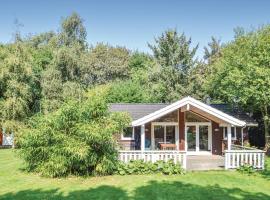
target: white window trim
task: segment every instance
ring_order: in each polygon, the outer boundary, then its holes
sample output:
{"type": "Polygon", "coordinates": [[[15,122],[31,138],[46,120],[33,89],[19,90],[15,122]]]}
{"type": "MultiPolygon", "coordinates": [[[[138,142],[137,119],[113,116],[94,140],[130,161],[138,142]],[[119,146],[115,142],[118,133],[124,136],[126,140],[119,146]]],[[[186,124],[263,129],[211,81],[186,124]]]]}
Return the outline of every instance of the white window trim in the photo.
{"type": "MultiPolygon", "coordinates": [[[[134,127],[132,127],[132,137],[125,137],[122,131],[121,136],[121,140],[134,140],[134,130],[135,132],[134,127]]],[[[129,128],[129,127],[128,126],[128,128],[129,128]]]]}
{"type": "MultiPolygon", "coordinates": [[[[231,140],[237,140],[236,134],[237,135],[236,131],[236,127],[232,127],[230,128],[234,128],[234,137],[231,137],[231,140]]],[[[225,137],[225,128],[229,128],[227,127],[222,127],[223,129],[223,140],[227,140],[227,137],[225,137]]],[[[228,133],[227,132],[227,134],[228,134],[228,133]]]]}

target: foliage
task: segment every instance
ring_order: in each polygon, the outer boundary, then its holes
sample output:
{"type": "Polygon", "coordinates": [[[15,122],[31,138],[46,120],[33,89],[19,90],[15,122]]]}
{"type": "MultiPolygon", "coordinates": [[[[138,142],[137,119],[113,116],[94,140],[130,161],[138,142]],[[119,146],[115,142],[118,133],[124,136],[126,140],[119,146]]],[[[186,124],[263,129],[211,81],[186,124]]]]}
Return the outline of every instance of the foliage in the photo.
{"type": "Polygon", "coordinates": [[[20,34],[14,42],[0,46],[0,103],[1,107],[0,112],[0,126],[11,132],[17,132],[18,128],[26,124],[29,118],[38,113],[47,114],[55,111],[64,103],[70,100],[81,101],[84,94],[87,89],[95,85],[112,81],[118,79],[126,79],[129,75],[129,57],[130,52],[125,48],[112,46],[103,44],[99,44],[89,50],[86,41],[86,29],[84,26],[82,18],[74,12],[72,15],[62,19],[58,33],[51,31],[35,35],[31,35],[24,38],[20,34]]]}
{"type": "Polygon", "coordinates": [[[149,102],[149,96],[147,95],[147,91],[142,88],[143,86],[138,82],[132,80],[128,80],[126,81],[122,81],[116,82],[111,85],[111,89],[108,94],[108,101],[111,103],[120,103],[118,102],[125,103],[136,103],[149,102]]]}
{"type": "Polygon", "coordinates": [[[90,51],[86,56],[86,63],[84,69],[84,73],[85,75],[83,80],[86,85],[99,84],[103,84],[114,80],[127,78],[129,75],[129,65],[128,67],[130,55],[129,50],[123,47],[114,47],[105,44],[99,43],[95,47],[90,49],[90,51]]]}
{"type": "Polygon", "coordinates": [[[59,110],[45,116],[37,116],[32,119],[29,126],[20,137],[18,142],[21,149],[20,154],[27,164],[27,170],[40,173],[45,176],[54,177],[65,176],[73,174],[76,175],[87,175],[91,174],[100,175],[111,174],[114,170],[118,160],[116,148],[116,142],[113,136],[129,124],[129,117],[124,114],[118,113],[110,114],[107,109],[106,101],[101,91],[93,93],[96,95],[89,94],[83,102],[73,101],[64,104],[59,110]]]}
{"type": "Polygon", "coordinates": [[[269,67],[270,59],[269,55],[270,49],[270,27],[267,26],[255,31],[244,33],[236,37],[234,41],[225,46],[222,51],[222,57],[213,64],[213,71],[209,76],[207,85],[209,94],[214,98],[221,99],[226,102],[237,104],[246,109],[247,111],[254,112],[258,111],[262,113],[264,121],[265,132],[266,140],[269,135],[269,113],[270,91],[270,65],[269,67]]]}
{"type": "Polygon", "coordinates": [[[68,17],[63,19],[61,25],[61,32],[59,36],[60,45],[72,46],[78,44],[82,47],[85,48],[86,48],[86,38],[87,34],[86,29],[83,24],[83,20],[77,13],[73,13],[68,17]]]}
{"type": "Polygon", "coordinates": [[[154,163],[150,162],[145,162],[142,160],[131,160],[131,161],[127,163],[121,162],[118,164],[118,168],[117,169],[116,174],[124,175],[139,174],[144,174],[161,173],[167,175],[179,174],[183,174],[184,172],[185,171],[181,168],[180,164],[174,164],[173,160],[170,160],[166,162],[164,161],[158,161],[154,163]]]}
{"type": "Polygon", "coordinates": [[[214,62],[215,60],[216,59],[220,57],[221,55],[221,50],[222,46],[221,45],[221,41],[215,38],[216,37],[211,37],[211,42],[208,43],[208,47],[204,47],[204,56],[203,58],[210,64],[214,62]]]}
{"type": "Polygon", "coordinates": [[[245,165],[241,165],[238,169],[237,167],[237,171],[241,172],[241,173],[250,175],[255,173],[256,172],[253,166],[252,166],[248,164],[243,164],[245,165]]]}
{"type": "Polygon", "coordinates": [[[154,72],[151,76],[151,81],[153,85],[152,89],[157,101],[162,102],[169,102],[174,101],[186,95],[189,92],[186,89],[188,85],[188,78],[190,71],[194,66],[195,62],[194,58],[198,45],[192,49],[191,44],[191,38],[187,39],[183,32],[180,36],[176,30],[167,30],[157,39],[155,39],[155,44],[153,45],[149,44],[150,49],[152,50],[155,58],[158,64],[158,70],[154,72]]]}
{"type": "Polygon", "coordinates": [[[198,45],[197,45],[193,48],[191,48],[191,38],[187,38],[184,33],[180,34],[178,33],[176,29],[170,29],[166,31],[161,35],[161,36],[156,39],[155,40],[155,44],[153,45],[149,44],[150,49],[153,51],[154,56],[158,62],[161,66],[171,66],[177,70],[178,71],[185,75],[187,75],[190,68],[192,68],[194,62],[193,57],[194,57],[198,47],[198,45]]]}
{"type": "Polygon", "coordinates": [[[16,126],[10,127],[6,126],[5,128],[8,130],[16,129],[17,125],[18,125],[20,120],[25,118],[30,115],[36,100],[33,98],[35,95],[35,75],[31,67],[32,61],[31,54],[33,49],[26,47],[28,46],[20,42],[2,48],[0,54],[1,54],[0,67],[1,73],[0,77],[1,89],[0,95],[1,107],[1,119],[2,123],[1,126],[9,124],[13,124],[16,126]]]}

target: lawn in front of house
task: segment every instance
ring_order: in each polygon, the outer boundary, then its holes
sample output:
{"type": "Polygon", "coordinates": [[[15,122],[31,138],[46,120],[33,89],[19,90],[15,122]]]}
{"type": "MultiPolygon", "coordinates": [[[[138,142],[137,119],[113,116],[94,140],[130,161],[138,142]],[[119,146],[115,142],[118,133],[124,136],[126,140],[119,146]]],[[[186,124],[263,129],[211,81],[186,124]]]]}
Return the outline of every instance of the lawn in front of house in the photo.
{"type": "MultiPolygon", "coordinates": [[[[102,200],[106,199],[110,200],[127,199],[141,200],[146,199],[150,200],[161,199],[214,200],[256,200],[270,200],[270,174],[266,173],[264,175],[258,174],[249,176],[238,172],[228,171],[191,172],[184,175],[169,176],[161,175],[141,175],[94,177],[82,178],[74,177],[55,179],[41,177],[35,174],[30,174],[22,170],[23,166],[23,162],[19,159],[14,150],[6,150],[4,149],[0,151],[0,200],[5,199],[24,199],[28,200],[47,199],[98,199],[102,200]]],[[[266,160],[270,165],[270,158],[266,160]]]]}

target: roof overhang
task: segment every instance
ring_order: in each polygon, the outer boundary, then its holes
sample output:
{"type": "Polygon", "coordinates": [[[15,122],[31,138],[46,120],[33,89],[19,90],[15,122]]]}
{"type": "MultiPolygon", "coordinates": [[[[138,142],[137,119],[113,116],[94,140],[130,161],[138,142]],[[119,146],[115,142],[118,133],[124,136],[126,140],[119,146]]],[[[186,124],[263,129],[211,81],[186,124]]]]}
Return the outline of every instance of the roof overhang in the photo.
{"type": "Polygon", "coordinates": [[[150,122],[176,110],[180,108],[182,108],[186,106],[186,110],[190,110],[190,107],[195,108],[204,113],[208,114],[208,115],[220,120],[223,122],[230,124],[234,126],[238,126],[242,127],[246,125],[246,122],[240,120],[217,109],[210,106],[206,104],[191,97],[186,97],[182,99],[163,108],[143,117],[132,122],[132,126],[139,126],[150,122]]]}

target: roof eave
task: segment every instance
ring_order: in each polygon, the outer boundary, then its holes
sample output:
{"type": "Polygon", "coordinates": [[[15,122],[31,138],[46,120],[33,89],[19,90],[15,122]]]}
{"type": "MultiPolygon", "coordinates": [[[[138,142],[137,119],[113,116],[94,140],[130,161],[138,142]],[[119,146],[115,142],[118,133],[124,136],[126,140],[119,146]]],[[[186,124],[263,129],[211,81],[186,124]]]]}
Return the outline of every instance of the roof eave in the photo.
{"type": "Polygon", "coordinates": [[[235,126],[242,126],[240,127],[246,126],[246,122],[243,121],[229,115],[217,109],[203,103],[193,98],[189,97],[186,97],[176,102],[150,114],[143,117],[132,122],[132,126],[139,126],[150,122],[154,120],[179,108],[187,104],[189,104],[198,108],[212,115],[217,117],[226,122],[235,126]]]}

